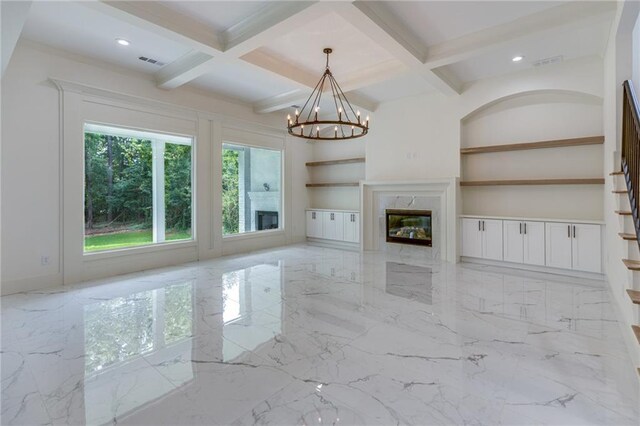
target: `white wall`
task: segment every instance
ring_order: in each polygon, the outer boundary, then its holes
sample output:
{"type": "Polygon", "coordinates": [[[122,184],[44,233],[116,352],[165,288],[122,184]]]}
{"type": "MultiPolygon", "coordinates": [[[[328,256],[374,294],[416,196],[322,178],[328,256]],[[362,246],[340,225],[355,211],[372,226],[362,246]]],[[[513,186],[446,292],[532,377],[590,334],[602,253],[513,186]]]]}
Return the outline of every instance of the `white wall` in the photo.
{"type": "Polygon", "coordinates": [[[169,91],[159,90],[149,76],[128,71],[28,42],[20,42],[2,79],[2,176],[1,212],[2,240],[2,292],[7,293],[49,286],[91,278],[288,243],[302,240],[304,235],[304,209],[308,204],[304,183],[306,179],[304,164],[311,156],[311,148],[306,145],[293,144],[285,135],[279,115],[255,115],[247,106],[215,98],[187,87],[169,91]],[[71,262],[70,257],[77,259],[82,256],[77,249],[83,235],[76,221],[82,216],[81,190],[82,186],[81,131],[81,120],[89,113],[102,114],[101,108],[111,116],[135,126],[135,117],[146,117],[151,126],[164,125],[191,128],[197,137],[196,190],[196,213],[197,243],[168,249],[153,248],[138,255],[103,257],[88,263],[84,260],[71,262]],[[220,156],[224,129],[237,129],[248,142],[258,145],[263,141],[276,139],[285,151],[285,231],[266,235],[226,240],[221,238],[220,189],[220,156]],[[51,77],[105,90],[88,94],[81,89],[65,91],[63,109],[57,88],[49,81],[51,77]],[[41,255],[49,258],[49,265],[41,265],[41,255]]]}
{"type": "MultiPolygon", "coordinates": [[[[572,91],[581,92],[598,97],[602,97],[602,59],[597,57],[592,57],[521,72],[512,75],[478,81],[467,87],[462,95],[455,97],[448,97],[435,93],[400,99],[382,104],[372,115],[372,130],[366,141],[366,179],[371,180],[415,180],[429,178],[460,176],[460,160],[459,151],[462,138],[461,121],[473,112],[500,99],[507,99],[516,95],[540,91],[572,91]]],[[[499,143],[528,141],[528,136],[518,136],[518,140],[511,140],[518,134],[521,123],[510,121],[505,123],[501,117],[500,128],[488,130],[487,125],[496,126],[497,122],[484,121],[469,130],[479,135],[477,144],[490,143],[489,139],[499,143]],[[503,139],[493,139],[497,134],[503,139]]],[[[564,134],[580,136],[584,130],[576,124],[574,129],[567,129],[564,134]]],[[[537,130],[532,137],[545,137],[544,131],[537,130]]],[[[596,107],[589,114],[589,118],[598,112],[596,107]]],[[[546,105],[536,107],[543,113],[546,105]]],[[[552,98],[548,103],[555,103],[552,98]]]]}

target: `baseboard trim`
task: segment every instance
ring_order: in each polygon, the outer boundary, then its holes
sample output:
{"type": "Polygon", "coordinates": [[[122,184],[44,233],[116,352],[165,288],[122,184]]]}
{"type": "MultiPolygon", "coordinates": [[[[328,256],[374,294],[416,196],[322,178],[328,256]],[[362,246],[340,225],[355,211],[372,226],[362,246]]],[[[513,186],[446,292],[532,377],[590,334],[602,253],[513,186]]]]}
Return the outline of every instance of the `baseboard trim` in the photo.
{"type": "Polygon", "coordinates": [[[15,280],[3,280],[0,286],[0,295],[2,296],[36,290],[44,290],[49,288],[61,286],[63,283],[63,279],[62,274],[54,274],[27,278],[15,280]]]}
{"type": "Polygon", "coordinates": [[[559,275],[596,280],[605,280],[605,275],[601,274],[578,271],[568,270],[542,266],[530,265],[500,261],[461,256],[459,261],[463,262],[502,267],[521,270],[559,275]]]}
{"type": "Polygon", "coordinates": [[[307,237],[307,244],[330,248],[335,248],[347,250],[352,251],[360,251],[360,243],[355,243],[333,240],[322,239],[307,237]]]}

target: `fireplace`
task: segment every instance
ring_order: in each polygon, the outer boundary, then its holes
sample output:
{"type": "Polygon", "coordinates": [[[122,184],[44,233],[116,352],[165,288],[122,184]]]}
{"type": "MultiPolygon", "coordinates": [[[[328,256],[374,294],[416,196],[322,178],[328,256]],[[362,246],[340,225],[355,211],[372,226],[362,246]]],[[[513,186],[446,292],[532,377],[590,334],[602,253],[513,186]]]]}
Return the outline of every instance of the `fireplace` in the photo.
{"type": "Polygon", "coordinates": [[[278,211],[265,211],[259,210],[255,212],[256,230],[278,229],[278,211]]]}
{"type": "Polygon", "coordinates": [[[430,210],[385,209],[386,217],[386,242],[409,244],[432,247],[432,215],[430,210]]]}

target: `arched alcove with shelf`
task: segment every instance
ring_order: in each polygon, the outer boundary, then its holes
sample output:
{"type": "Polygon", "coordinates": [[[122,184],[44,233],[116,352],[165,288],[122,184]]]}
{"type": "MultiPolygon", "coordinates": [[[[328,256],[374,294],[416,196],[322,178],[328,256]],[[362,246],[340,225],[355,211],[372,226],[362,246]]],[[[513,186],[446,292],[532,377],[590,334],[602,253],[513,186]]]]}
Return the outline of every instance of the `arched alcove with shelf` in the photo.
{"type": "Polygon", "coordinates": [[[465,116],[461,121],[460,136],[461,156],[461,181],[464,214],[524,217],[540,217],[595,220],[602,220],[603,184],[603,146],[602,99],[594,95],[580,92],[560,90],[535,90],[506,96],[486,103],[465,116]]]}

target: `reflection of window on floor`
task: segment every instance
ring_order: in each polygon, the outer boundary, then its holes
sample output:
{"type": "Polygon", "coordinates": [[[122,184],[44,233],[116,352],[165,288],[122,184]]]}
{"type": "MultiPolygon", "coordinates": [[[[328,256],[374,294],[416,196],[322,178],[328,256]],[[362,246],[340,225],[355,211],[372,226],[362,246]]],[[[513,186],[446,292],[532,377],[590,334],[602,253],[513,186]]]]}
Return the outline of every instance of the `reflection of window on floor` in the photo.
{"type": "Polygon", "coordinates": [[[222,190],[223,204],[223,231],[225,235],[274,229],[282,228],[281,202],[282,162],[282,152],[277,150],[258,148],[232,144],[223,144],[222,190]]]}
{"type": "MultiPolygon", "coordinates": [[[[223,316],[224,325],[223,332],[224,337],[243,348],[252,350],[282,333],[282,321],[281,264],[264,264],[249,268],[233,271],[223,274],[222,278],[224,307],[223,316]],[[259,316],[259,320],[254,321],[255,316],[259,316]]],[[[232,359],[239,354],[234,347],[224,347],[224,359],[232,359]]]]}
{"type": "Polygon", "coordinates": [[[87,123],[85,127],[85,180],[84,191],[85,233],[84,248],[85,252],[123,248],[177,240],[191,239],[192,205],[192,138],[131,130],[87,123]]]}
{"type": "Polygon", "coordinates": [[[193,336],[193,286],[190,282],[134,294],[88,305],[84,307],[85,357],[85,372],[89,375],[131,359],[139,355],[153,351],[193,336]]]}

